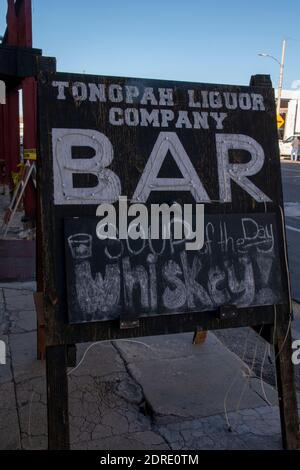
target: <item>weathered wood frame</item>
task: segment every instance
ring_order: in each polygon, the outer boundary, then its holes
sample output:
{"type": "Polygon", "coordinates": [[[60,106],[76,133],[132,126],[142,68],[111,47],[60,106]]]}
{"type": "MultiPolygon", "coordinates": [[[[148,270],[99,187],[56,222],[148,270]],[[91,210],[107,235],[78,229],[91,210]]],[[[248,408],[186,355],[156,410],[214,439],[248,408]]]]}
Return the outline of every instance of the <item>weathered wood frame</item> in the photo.
{"type": "MultiPolygon", "coordinates": [[[[139,319],[139,327],[126,330],[120,328],[120,321],[100,322],[70,325],[67,320],[66,303],[57,293],[57,279],[55,279],[55,262],[54,255],[56,251],[55,240],[55,218],[53,205],[49,200],[53,193],[51,162],[51,137],[47,119],[47,109],[43,108],[41,103],[39,115],[40,129],[44,130],[40,135],[40,158],[39,179],[40,185],[43,241],[44,303],[46,323],[48,403],[48,415],[49,449],[65,449],[69,447],[67,364],[67,346],[75,343],[186,332],[193,331],[198,327],[204,330],[209,330],[247,326],[257,327],[263,325],[270,328],[274,325],[274,306],[238,309],[235,316],[221,316],[219,311],[158,316],[139,319]]],[[[262,89],[273,97],[274,105],[269,117],[274,124],[269,127],[269,140],[274,154],[270,166],[269,178],[275,178],[276,187],[272,204],[254,204],[254,207],[243,200],[243,208],[245,212],[275,212],[277,217],[278,239],[283,288],[285,300],[282,305],[277,306],[275,341],[275,352],[280,352],[276,360],[277,379],[283,443],[284,448],[294,449],[299,447],[299,430],[296,398],[291,357],[291,336],[287,331],[290,325],[291,310],[288,268],[286,262],[286,249],[285,232],[282,208],[283,204],[280,170],[280,162],[277,138],[275,103],[271,82],[267,76],[252,76],[250,86],[257,90],[262,89]]],[[[233,204],[223,204],[209,209],[213,213],[237,212],[233,204]]],[[[77,213],[78,207],[72,206],[63,211],[66,217],[82,215],[77,213]]],[[[41,83],[51,79],[51,75],[40,75],[41,83]]],[[[60,74],[66,78],[73,76],[66,74],[60,74]]],[[[92,215],[91,211],[86,215],[92,215]]]]}

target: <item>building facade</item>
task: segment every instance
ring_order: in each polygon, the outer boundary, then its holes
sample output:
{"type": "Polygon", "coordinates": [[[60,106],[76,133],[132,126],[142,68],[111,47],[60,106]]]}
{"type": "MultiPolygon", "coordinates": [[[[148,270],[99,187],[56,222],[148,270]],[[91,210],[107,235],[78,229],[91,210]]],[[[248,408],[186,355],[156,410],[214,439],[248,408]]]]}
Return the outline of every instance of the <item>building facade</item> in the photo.
{"type": "MultiPolygon", "coordinates": [[[[280,113],[284,120],[284,124],[279,131],[280,140],[285,140],[292,136],[296,134],[300,134],[300,90],[282,90],[281,100],[280,113]]],[[[274,94],[277,98],[277,89],[274,94]]]]}

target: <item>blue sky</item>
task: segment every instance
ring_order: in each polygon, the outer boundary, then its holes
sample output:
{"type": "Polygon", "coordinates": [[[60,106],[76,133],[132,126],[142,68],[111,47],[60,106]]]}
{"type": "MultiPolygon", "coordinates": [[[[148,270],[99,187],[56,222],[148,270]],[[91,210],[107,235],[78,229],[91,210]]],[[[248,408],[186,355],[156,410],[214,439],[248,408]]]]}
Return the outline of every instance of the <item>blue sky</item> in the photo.
{"type": "MultiPolygon", "coordinates": [[[[287,38],[286,62],[284,88],[290,88],[293,80],[300,80],[300,2],[296,0],[216,0],[212,1],[192,0],[57,0],[33,0],[34,47],[43,49],[43,54],[57,57],[58,71],[83,72],[101,75],[111,75],[169,79],[205,82],[247,85],[251,74],[267,73],[271,75],[274,86],[278,83],[279,65],[271,59],[258,57],[258,52],[265,52],[280,59],[282,38],[287,38]]],[[[5,24],[6,0],[0,0],[0,32],[4,32],[5,24]]]]}

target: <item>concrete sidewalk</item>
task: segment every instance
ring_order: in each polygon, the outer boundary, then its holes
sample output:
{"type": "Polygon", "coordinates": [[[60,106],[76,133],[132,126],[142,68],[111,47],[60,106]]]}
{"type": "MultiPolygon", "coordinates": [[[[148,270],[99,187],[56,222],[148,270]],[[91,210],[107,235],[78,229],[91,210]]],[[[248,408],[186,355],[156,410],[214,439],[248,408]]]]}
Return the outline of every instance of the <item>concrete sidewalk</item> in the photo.
{"type": "MultiPolygon", "coordinates": [[[[276,391],[255,376],[248,378],[246,365],[219,341],[214,334],[210,333],[206,342],[197,346],[192,345],[192,334],[184,334],[137,339],[133,341],[114,341],[93,344],[76,370],[69,372],[69,396],[71,441],[73,449],[143,449],[148,450],[177,449],[281,449],[280,425],[276,391]],[[224,403],[227,410],[231,432],[229,432],[224,412],[224,403]],[[266,398],[272,405],[267,405],[266,398]]],[[[0,449],[43,449],[47,447],[45,364],[36,360],[36,322],[32,294],[35,288],[34,283],[0,285],[0,338],[7,344],[7,364],[0,366],[0,449]]],[[[78,345],[78,365],[89,344],[78,345]]]]}
{"type": "Polygon", "coordinates": [[[21,221],[24,214],[21,206],[11,221],[8,232],[5,237],[6,225],[3,225],[5,213],[9,206],[10,200],[7,186],[6,188],[6,195],[0,195],[0,282],[30,281],[35,279],[36,263],[35,254],[36,248],[35,239],[35,229],[24,229],[24,225],[21,221]]]}

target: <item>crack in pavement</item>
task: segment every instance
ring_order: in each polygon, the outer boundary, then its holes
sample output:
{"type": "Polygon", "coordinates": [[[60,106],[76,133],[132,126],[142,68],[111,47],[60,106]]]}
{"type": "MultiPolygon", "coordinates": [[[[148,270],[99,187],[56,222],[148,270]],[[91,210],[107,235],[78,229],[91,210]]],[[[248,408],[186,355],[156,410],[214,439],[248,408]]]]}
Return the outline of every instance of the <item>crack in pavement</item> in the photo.
{"type": "MultiPolygon", "coordinates": [[[[23,449],[21,435],[21,420],[20,413],[19,404],[17,396],[17,388],[14,371],[12,352],[12,349],[10,339],[10,335],[8,335],[8,353],[10,357],[9,365],[10,369],[13,387],[14,391],[14,395],[16,406],[16,410],[18,425],[18,438],[20,449],[24,450],[23,449]]],[[[3,291],[3,297],[4,313],[4,317],[7,312],[6,303],[6,299],[3,291]]]]}
{"type": "Polygon", "coordinates": [[[118,346],[118,345],[115,341],[111,341],[111,343],[116,352],[117,352],[123,363],[126,371],[128,375],[131,379],[141,391],[143,398],[143,400],[140,405],[140,413],[141,411],[141,406],[144,402],[145,405],[144,410],[144,415],[149,419],[151,431],[160,436],[170,450],[172,449],[171,444],[167,439],[160,431],[154,420],[155,412],[153,408],[147,399],[142,385],[138,382],[136,378],[130,369],[129,365],[122,351],[118,346]]]}

